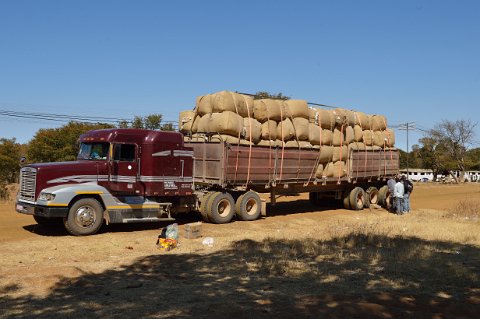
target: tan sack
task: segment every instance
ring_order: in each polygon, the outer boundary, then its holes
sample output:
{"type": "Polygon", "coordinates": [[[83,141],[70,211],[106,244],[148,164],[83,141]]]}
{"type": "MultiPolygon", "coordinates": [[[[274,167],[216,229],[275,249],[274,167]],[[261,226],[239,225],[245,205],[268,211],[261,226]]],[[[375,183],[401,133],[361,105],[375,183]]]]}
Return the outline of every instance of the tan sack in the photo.
{"type": "Polygon", "coordinates": [[[277,131],[277,138],[286,141],[293,139],[295,136],[295,130],[292,121],[289,119],[285,119],[285,120],[279,123],[278,122],[277,131]]]}
{"type": "Polygon", "coordinates": [[[307,119],[300,117],[295,117],[297,118],[293,118],[293,123],[297,140],[305,141],[309,139],[309,123],[307,119]]]}
{"type": "Polygon", "coordinates": [[[320,163],[326,163],[332,160],[334,151],[334,147],[332,146],[321,146],[319,152],[320,152],[319,157],[319,159],[318,159],[320,163]]]}
{"type": "Polygon", "coordinates": [[[322,145],[333,145],[333,133],[331,130],[327,129],[323,129],[322,131],[321,142],[322,145]]]}
{"type": "Polygon", "coordinates": [[[352,128],[355,124],[355,112],[350,110],[345,110],[346,121],[346,125],[352,126],[352,128]]]}
{"type": "Polygon", "coordinates": [[[252,97],[228,91],[221,91],[223,92],[218,92],[211,95],[211,99],[213,108],[213,112],[222,113],[220,112],[230,111],[236,113],[242,117],[253,117],[253,99],[252,97]]]}
{"type": "Polygon", "coordinates": [[[347,125],[348,124],[346,114],[346,110],[341,108],[337,108],[332,111],[333,113],[334,121],[335,125],[339,127],[343,125],[347,125]]]}
{"type": "Polygon", "coordinates": [[[322,128],[321,127],[316,125],[313,123],[309,123],[309,142],[313,145],[320,145],[320,133],[322,130],[322,128]]]}
{"type": "Polygon", "coordinates": [[[355,125],[354,128],[354,141],[359,142],[361,142],[363,139],[363,131],[361,126],[359,125],[355,125]]]}
{"type": "Polygon", "coordinates": [[[271,147],[273,148],[278,146],[281,147],[281,141],[277,140],[261,140],[256,144],[259,146],[266,146],[271,147]]]}
{"type": "Polygon", "coordinates": [[[211,114],[204,114],[206,115],[201,116],[199,120],[198,121],[198,127],[196,132],[203,133],[209,133],[210,122],[211,118],[211,114]]]}
{"type": "Polygon", "coordinates": [[[244,145],[250,145],[250,142],[243,139],[240,139],[237,137],[232,136],[223,134],[216,134],[211,137],[211,142],[222,142],[222,141],[230,144],[239,145],[237,144],[244,145]]]}
{"type": "Polygon", "coordinates": [[[384,148],[382,147],[386,146],[386,143],[384,131],[374,131],[373,138],[373,145],[378,146],[384,148]]]}
{"type": "Polygon", "coordinates": [[[382,131],[386,129],[387,125],[387,121],[385,116],[381,115],[373,115],[371,119],[371,124],[372,128],[371,129],[375,131],[382,131]]]}
{"type": "Polygon", "coordinates": [[[366,150],[366,147],[364,143],[358,142],[354,142],[348,145],[349,151],[352,150],[366,150]]]}
{"type": "Polygon", "coordinates": [[[373,145],[373,141],[374,131],[370,130],[364,130],[363,133],[363,141],[365,144],[365,145],[369,146],[373,145]]]}
{"type": "Polygon", "coordinates": [[[341,147],[334,147],[333,155],[332,157],[332,161],[335,162],[340,160],[345,161],[347,160],[348,152],[348,147],[349,146],[345,145],[341,147]]]}
{"type": "Polygon", "coordinates": [[[209,127],[209,131],[221,134],[225,134],[239,137],[243,128],[243,118],[239,115],[233,112],[229,111],[225,111],[221,113],[213,113],[211,118],[209,127]]]}
{"type": "Polygon", "coordinates": [[[393,147],[395,144],[395,131],[394,133],[393,129],[387,128],[384,132],[386,140],[386,145],[389,147],[393,147]]]}
{"type": "Polygon", "coordinates": [[[298,141],[294,140],[290,140],[290,141],[285,142],[285,148],[299,148],[299,144],[298,141]]]}
{"type": "Polygon", "coordinates": [[[190,110],[186,111],[181,111],[179,115],[179,131],[183,133],[188,133],[192,131],[193,122],[195,117],[195,112],[190,110]]]}
{"type": "Polygon", "coordinates": [[[335,124],[333,111],[331,110],[327,110],[319,108],[311,108],[309,112],[309,122],[314,123],[317,125],[321,126],[322,128],[332,130],[335,124]]]}
{"type": "Polygon", "coordinates": [[[340,178],[346,176],[347,174],[346,164],[345,161],[336,161],[338,162],[334,162],[331,168],[330,168],[332,172],[332,177],[336,178],[340,178]]]}
{"type": "Polygon", "coordinates": [[[280,121],[282,117],[286,119],[283,108],[283,101],[279,100],[269,99],[261,99],[257,100],[254,100],[254,106],[253,111],[255,119],[263,123],[270,119],[276,121],[276,122],[280,121]]]}
{"type": "Polygon", "coordinates": [[[306,101],[304,100],[286,100],[285,103],[289,113],[291,117],[296,118],[302,118],[309,119],[309,109],[306,101]]]}
{"type": "Polygon", "coordinates": [[[213,112],[213,108],[210,94],[208,94],[203,96],[197,97],[196,104],[196,113],[201,116],[208,114],[213,112]]]}
{"type": "Polygon", "coordinates": [[[261,138],[262,130],[262,125],[256,119],[252,118],[243,118],[244,127],[243,128],[243,135],[245,140],[249,141],[251,140],[254,144],[258,143],[261,138]]]}
{"type": "Polygon", "coordinates": [[[261,124],[261,138],[265,140],[276,140],[277,138],[277,124],[274,120],[270,120],[261,124]]]}
{"type": "Polygon", "coordinates": [[[354,141],[354,130],[352,126],[348,126],[346,127],[345,128],[345,144],[349,144],[354,141]]]}
{"type": "Polygon", "coordinates": [[[355,117],[355,125],[358,125],[364,130],[370,129],[370,119],[371,117],[363,112],[360,112],[356,111],[355,113],[354,111],[355,117]]]}
{"type": "Polygon", "coordinates": [[[344,132],[337,128],[335,128],[333,132],[333,145],[335,146],[339,146],[345,144],[344,132]]]}
{"type": "Polygon", "coordinates": [[[298,144],[301,149],[312,149],[313,147],[313,145],[308,141],[298,141],[298,144]]]}
{"type": "Polygon", "coordinates": [[[324,165],[320,163],[317,167],[316,172],[315,174],[316,178],[321,178],[323,177],[324,169],[324,165]]]}

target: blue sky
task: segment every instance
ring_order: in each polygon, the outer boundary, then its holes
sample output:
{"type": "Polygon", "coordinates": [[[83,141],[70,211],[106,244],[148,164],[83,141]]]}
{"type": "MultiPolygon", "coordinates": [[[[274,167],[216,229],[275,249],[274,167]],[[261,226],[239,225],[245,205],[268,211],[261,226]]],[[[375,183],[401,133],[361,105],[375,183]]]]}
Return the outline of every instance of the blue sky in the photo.
{"type": "MultiPolygon", "coordinates": [[[[342,106],[374,114],[385,114],[392,125],[416,121],[418,128],[427,129],[444,119],[468,119],[480,121],[480,1],[457,0],[337,1],[109,1],[50,1],[0,0],[0,110],[130,118],[134,116],[161,112],[166,120],[177,120],[179,111],[193,107],[196,96],[226,89],[247,92],[264,90],[319,103],[342,106]]],[[[62,123],[35,120],[15,119],[0,115],[0,137],[16,137],[19,142],[28,142],[39,128],[57,127],[62,123]]],[[[397,130],[397,146],[406,150],[406,133],[397,130]]],[[[423,133],[414,130],[410,135],[411,146],[423,133]]],[[[480,125],[475,139],[480,142],[480,125]]]]}

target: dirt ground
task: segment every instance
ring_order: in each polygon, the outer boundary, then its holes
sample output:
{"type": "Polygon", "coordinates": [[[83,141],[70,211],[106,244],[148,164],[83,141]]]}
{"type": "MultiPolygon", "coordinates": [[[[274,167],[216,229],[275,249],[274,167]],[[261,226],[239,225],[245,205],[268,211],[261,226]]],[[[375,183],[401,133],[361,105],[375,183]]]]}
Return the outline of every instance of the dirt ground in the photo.
{"type": "Polygon", "coordinates": [[[202,238],[188,240],[183,237],[185,224],[200,220],[196,215],[185,216],[177,221],[180,225],[179,248],[166,252],[157,249],[156,243],[162,224],[111,225],[103,227],[98,235],[86,237],[71,237],[62,229],[45,229],[35,223],[32,217],[16,213],[13,201],[0,203],[0,318],[56,317],[69,318],[104,317],[110,318],[139,317],[164,318],[271,318],[399,318],[415,316],[421,318],[478,318],[480,314],[480,184],[453,185],[417,184],[412,197],[412,212],[403,216],[396,216],[382,209],[350,211],[332,207],[316,207],[309,204],[306,196],[280,198],[278,206],[268,207],[269,217],[252,222],[234,222],[223,225],[202,224],[202,238]],[[213,238],[213,245],[208,246],[201,243],[207,237],[213,238]]]}

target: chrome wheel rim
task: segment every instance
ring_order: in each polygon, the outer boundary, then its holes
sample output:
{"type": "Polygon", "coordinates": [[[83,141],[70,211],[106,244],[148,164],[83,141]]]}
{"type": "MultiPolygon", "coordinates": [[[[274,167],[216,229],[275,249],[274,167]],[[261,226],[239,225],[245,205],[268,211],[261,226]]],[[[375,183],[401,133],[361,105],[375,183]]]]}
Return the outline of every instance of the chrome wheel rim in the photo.
{"type": "Polygon", "coordinates": [[[74,215],[75,221],[75,223],[81,227],[85,228],[90,227],[96,222],[96,218],[95,211],[92,207],[88,206],[81,206],[76,210],[74,215]]]}

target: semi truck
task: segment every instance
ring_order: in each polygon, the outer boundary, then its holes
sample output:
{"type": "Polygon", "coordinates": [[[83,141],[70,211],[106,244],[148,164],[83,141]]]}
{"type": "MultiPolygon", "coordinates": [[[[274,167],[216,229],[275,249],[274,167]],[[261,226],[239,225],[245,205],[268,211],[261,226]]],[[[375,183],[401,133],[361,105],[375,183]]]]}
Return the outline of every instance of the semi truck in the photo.
{"type": "Polygon", "coordinates": [[[319,164],[320,150],[234,144],[219,140],[212,141],[207,135],[203,140],[185,142],[182,133],[139,129],[102,129],[88,132],[80,136],[77,161],[67,162],[28,164],[20,169],[20,187],[16,201],[16,212],[32,215],[37,223],[44,226],[63,225],[71,235],[91,235],[96,233],[103,224],[169,221],[179,214],[194,211],[200,213],[204,221],[214,223],[227,223],[234,219],[252,221],[266,214],[265,205],[259,194],[270,193],[271,205],[275,204],[277,196],[309,193],[309,201],[315,205],[334,200],[342,202],[346,209],[360,210],[371,204],[388,205],[389,195],[385,180],[399,173],[399,154],[397,149],[359,149],[349,148],[344,176],[316,178],[315,171],[319,164]]]}

